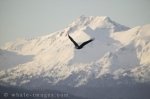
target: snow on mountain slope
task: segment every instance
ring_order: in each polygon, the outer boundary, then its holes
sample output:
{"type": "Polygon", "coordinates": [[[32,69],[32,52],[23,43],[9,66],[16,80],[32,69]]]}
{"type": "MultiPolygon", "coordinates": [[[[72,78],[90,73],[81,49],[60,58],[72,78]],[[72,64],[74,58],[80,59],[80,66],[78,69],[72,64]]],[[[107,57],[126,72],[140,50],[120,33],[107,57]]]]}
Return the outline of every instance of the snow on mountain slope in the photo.
{"type": "MultiPolygon", "coordinates": [[[[31,39],[22,39],[18,41],[6,44],[2,49],[8,51],[17,53],[24,56],[32,55],[31,59],[25,62],[16,63],[16,67],[9,69],[5,71],[4,70],[0,72],[0,82],[9,84],[14,85],[22,85],[30,84],[38,86],[46,82],[51,85],[57,85],[55,84],[61,85],[65,84],[65,85],[77,87],[82,85],[86,85],[90,81],[101,78],[104,74],[109,74],[117,76],[118,75],[124,75],[125,71],[130,71],[129,76],[133,76],[136,77],[136,68],[142,68],[146,65],[149,69],[150,65],[149,55],[150,53],[149,46],[150,48],[149,37],[150,39],[149,31],[150,26],[148,25],[141,27],[137,27],[130,29],[113,21],[108,17],[93,17],[91,16],[89,17],[82,16],[78,18],[71,24],[63,30],[44,36],[31,39]],[[75,49],[73,43],[69,40],[67,35],[69,32],[74,40],[80,44],[85,41],[91,38],[95,38],[95,40],[86,45],[80,50],[75,49]],[[116,73],[119,71],[123,71],[118,74],[116,73]]],[[[7,59],[2,63],[6,65],[13,63],[10,61],[6,64],[7,59]]],[[[143,79],[148,76],[143,76],[142,75],[143,79]]],[[[3,55],[0,59],[4,59],[3,55]]],[[[20,60],[24,59],[20,57],[20,60]]]]}
{"type": "Polygon", "coordinates": [[[122,44],[125,45],[129,43],[137,37],[137,33],[138,33],[141,27],[139,26],[136,27],[131,29],[130,29],[127,31],[121,32],[117,32],[112,34],[111,37],[118,41],[122,44]]]}
{"type": "MultiPolygon", "coordinates": [[[[123,47],[122,50],[126,50],[126,49],[128,50],[129,48],[133,47],[136,55],[134,55],[138,57],[136,58],[141,61],[139,61],[141,65],[142,64],[147,65],[150,63],[149,59],[150,59],[149,55],[150,53],[150,44],[149,46],[150,42],[149,44],[150,40],[150,25],[146,25],[142,27],[138,27],[128,30],[129,31],[125,31],[125,33],[120,32],[112,34],[111,36],[115,39],[119,41],[124,45],[129,46],[129,45],[132,46],[128,48],[123,47]]],[[[129,63],[131,63],[130,61],[129,63]]]]}

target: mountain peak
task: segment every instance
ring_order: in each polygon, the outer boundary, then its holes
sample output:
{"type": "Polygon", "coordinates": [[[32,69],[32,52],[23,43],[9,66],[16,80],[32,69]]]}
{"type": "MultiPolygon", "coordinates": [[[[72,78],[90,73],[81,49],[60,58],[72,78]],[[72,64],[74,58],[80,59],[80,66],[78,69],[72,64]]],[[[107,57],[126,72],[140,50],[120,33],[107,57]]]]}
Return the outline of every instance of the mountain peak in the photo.
{"type": "Polygon", "coordinates": [[[111,19],[107,16],[87,16],[81,15],[83,16],[80,16],[76,19],[79,20],[92,19],[102,20],[111,19]]]}
{"type": "Polygon", "coordinates": [[[74,30],[85,27],[89,27],[94,30],[98,28],[112,28],[113,30],[113,27],[115,32],[118,31],[122,31],[127,30],[130,28],[128,27],[127,27],[116,22],[111,20],[112,19],[107,16],[85,16],[83,15],[79,17],[74,21],[72,22],[73,23],[68,26],[74,30]]]}
{"type": "Polygon", "coordinates": [[[94,20],[95,24],[97,22],[98,23],[99,22],[100,23],[107,20],[107,21],[111,19],[110,18],[106,16],[85,16],[83,15],[79,17],[74,21],[73,21],[72,25],[73,23],[73,25],[78,24],[87,25],[87,23],[92,23],[94,20]],[[83,23],[84,24],[82,24],[82,23],[83,23]]]}

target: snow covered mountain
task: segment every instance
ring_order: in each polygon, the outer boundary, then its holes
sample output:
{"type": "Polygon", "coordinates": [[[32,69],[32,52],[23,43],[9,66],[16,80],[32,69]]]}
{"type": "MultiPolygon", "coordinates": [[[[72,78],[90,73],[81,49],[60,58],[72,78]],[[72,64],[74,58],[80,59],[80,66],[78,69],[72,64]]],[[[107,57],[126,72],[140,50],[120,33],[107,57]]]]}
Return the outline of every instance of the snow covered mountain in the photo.
{"type": "Polygon", "coordinates": [[[89,86],[97,86],[101,84],[97,82],[109,76],[113,79],[116,80],[126,77],[132,78],[136,82],[150,82],[150,25],[138,26],[134,28],[130,28],[117,23],[113,21],[108,17],[104,16],[100,17],[99,16],[95,17],[92,16],[88,17],[82,16],[73,21],[69,26],[64,29],[48,35],[40,37],[28,39],[23,39],[17,40],[13,42],[8,43],[3,46],[0,51],[0,68],[2,69],[0,72],[0,84],[2,85],[6,84],[10,85],[25,86],[40,87],[45,85],[54,86],[63,86],[63,85],[72,87],[89,86]],[[90,43],[86,45],[80,50],[75,49],[73,43],[69,39],[67,35],[69,33],[74,40],[80,44],[81,43],[91,38],[95,38],[95,40],[90,43]]]}

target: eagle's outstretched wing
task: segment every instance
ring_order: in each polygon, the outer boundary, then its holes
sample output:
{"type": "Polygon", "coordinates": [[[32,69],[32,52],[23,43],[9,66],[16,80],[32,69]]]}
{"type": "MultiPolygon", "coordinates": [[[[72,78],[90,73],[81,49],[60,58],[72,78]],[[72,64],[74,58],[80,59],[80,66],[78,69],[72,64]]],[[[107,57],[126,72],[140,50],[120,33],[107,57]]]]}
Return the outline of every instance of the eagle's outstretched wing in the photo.
{"type": "Polygon", "coordinates": [[[72,41],[76,48],[80,47],[79,46],[68,33],[69,40],[70,39],[72,41]]]}
{"type": "Polygon", "coordinates": [[[95,39],[93,38],[89,40],[84,42],[80,45],[81,48],[87,44],[93,41],[95,39]]]}

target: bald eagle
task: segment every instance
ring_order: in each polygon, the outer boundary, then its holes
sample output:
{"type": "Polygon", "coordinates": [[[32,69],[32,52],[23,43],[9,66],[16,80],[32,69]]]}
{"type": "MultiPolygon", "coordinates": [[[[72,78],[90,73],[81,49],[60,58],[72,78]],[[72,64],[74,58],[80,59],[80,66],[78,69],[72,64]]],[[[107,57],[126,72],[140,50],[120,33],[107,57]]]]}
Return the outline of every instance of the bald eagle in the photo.
{"type": "Polygon", "coordinates": [[[81,49],[87,44],[93,41],[95,39],[93,38],[91,39],[82,43],[81,45],[78,45],[77,42],[74,41],[72,37],[68,34],[69,39],[70,39],[75,46],[76,49],[81,49]]]}

